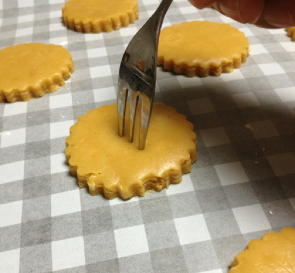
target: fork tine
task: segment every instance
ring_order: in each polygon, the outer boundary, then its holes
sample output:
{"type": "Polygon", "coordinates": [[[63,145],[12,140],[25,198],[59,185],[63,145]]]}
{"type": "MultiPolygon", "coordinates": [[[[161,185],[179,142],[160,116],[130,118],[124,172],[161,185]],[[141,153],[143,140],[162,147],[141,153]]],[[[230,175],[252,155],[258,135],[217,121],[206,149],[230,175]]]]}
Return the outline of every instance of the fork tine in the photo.
{"type": "Polygon", "coordinates": [[[120,80],[119,82],[118,89],[117,98],[118,124],[118,132],[120,137],[124,136],[125,122],[125,118],[126,106],[128,94],[128,90],[120,80]]]}
{"type": "Polygon", "coordinates": [[[135,120],[136,116],[136,111],[138,103],[139,96],[138,96],[137,92],[132,91],[130,95],[130,102],[129,106],[130,108],[130,116],[129,137],[129,141],[132,142],[133,142],[134,136],[135,120]]]}
{"type": "Polygon", "coordinates": [[[146,96],[142,96],[141,118],[140,126],[139,139],[139,147],[138,145],[139,150],[143,150],[145,148],[146,138],[147,136],[150,119],[151,114],[152,112],[153,100],[146,96]]]}

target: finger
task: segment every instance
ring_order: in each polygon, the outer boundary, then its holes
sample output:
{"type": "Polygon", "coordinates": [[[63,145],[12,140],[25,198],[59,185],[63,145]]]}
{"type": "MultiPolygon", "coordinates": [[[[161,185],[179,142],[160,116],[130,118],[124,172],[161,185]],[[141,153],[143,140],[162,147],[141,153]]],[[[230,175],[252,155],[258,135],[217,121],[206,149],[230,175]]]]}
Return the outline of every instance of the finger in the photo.
{"type": "Polygon", "coordinates": [[[213,4],[216,0],[189,0],[190,3],[196,7],[200,9],[204,9],[203,8],[212,6],[213,4]]]}
{"type": "Polygon", "coordinates": [[[252,24],[256,22],[261,16],[263,12],[264,8],[264,4],[265,0],[217,0],[215,4],[214,3],[214,8],[221,12],[223,14],[233,19],[242,23],[250,23],[252,24]]]}
{"type": "Polygon", "coordinates": [[[258,24],[265,25],[267,24],[273,26],[271,27],[283,28],[295,26],[295,1],[293,0],[268,0],[267,2],[266,0],[266,5],[263,13],[260,20],[256,23],[258,24]]]}
{"type": "Polygon", "coordinates": [[[260,27],[269,28],[283,28],[295,26],[295,0],[189,0],[193,5],[199,8],[203,8],[212,5],[217,10],[223,14],[233,19],[242,23],[250,23],[260,27]]]}

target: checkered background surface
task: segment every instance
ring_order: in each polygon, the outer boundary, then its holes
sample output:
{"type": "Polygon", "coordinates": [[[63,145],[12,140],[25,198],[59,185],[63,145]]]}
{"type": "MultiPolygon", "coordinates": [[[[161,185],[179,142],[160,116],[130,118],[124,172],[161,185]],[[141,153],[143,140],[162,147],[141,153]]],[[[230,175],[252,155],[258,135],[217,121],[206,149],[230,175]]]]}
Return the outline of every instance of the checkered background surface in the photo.
{"type": "Polygon", "coordinates": [[[228,23],[244,32],[249,39],[251,54],[246,63],[234,73],[200,79],[173,75],[158,68],[156,101],[161,101],[176,108],[194,124],[198,142],[198,160],[193,165],[193,172],[184,176],[182,184],[172,186],[167,190],[141,198],[135,197],[125,203],[118,198],[110,201],[100,196],[91,196],[86,189],[80,189],[75,178],[70,176],[65,161],[65,139],[69,134],[69,127],[75,123],[77,118],[91,109],[116,102],[116,88],[119,64],[125,48],[131,38],[158,6],[160,0],[139,0],[139,19],[129,27],[111,33],[95,34],[83,34],[66,29],[61,22],[61,10],[64,0],[0,0],[0,48],[27,42],[39,42],[61,44],[72,54],[75,65],[75,71],[64,87],[54,93],[28,102],[6,103],[0,105],[0,273],[27,272],[162,272],[226,273],[235,254],[244,249],[249,240],[260,237],[271,230],[278,231],[285,226],[295,226],[295,45],[283,30],[268,30],[237,23],[211,9],[199,11],[191,6],[187,0],[175,0],[165,18],[164,26],[188,20],[205,20],[228,23]]]}

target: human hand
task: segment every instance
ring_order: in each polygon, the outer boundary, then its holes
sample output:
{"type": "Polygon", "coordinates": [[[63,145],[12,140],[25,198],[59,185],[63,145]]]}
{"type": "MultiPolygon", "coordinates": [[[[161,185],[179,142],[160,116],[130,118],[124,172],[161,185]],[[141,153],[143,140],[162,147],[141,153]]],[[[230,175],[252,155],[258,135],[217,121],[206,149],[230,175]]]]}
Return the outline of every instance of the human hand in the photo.
{"type": "Polygon", "coordinates": [[[212,7],[220,12],[225,15],[239,22],[244,23],[248,23],[256,25],[260,27],[269,28],[282,28],[291,27],[295,26],[295,0],[188,0],[191,4],[200,9],[207,7],[212,7]]]}

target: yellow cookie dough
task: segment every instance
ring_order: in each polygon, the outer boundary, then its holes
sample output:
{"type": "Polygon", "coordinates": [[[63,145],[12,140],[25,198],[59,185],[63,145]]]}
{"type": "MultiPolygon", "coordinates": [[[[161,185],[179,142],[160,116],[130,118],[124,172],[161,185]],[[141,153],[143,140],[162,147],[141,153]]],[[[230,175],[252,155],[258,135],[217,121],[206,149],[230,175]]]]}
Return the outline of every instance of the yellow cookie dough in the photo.
{"type": "Polygon", "coordinates": [[[122,27],[127,27],[130,23],[134,23],[139,16],[138,11],[138,5],[137,0],[69,0],[62,9],[62,16],[65,26],[73,30],[80,32],[92,33],[109,32],[116,30],[122,27]]]}
{"type": "Polygon", "coordinates": [[[287,28],[285,29],[287,33],[287,36],[290,37],[291,37],[292,41],[295,41],[295,27],[290,27],[292,28],[287,28]]]}
{"type": "MultiPolygon", "coordinates": [[[[181,183],[182,175],[191,171],[191,163],[196,160],[196,135],[193,131],[193,125],[187,121],[185,116],[179,113],[173,108],[160,103],[154,103],[145,149],[138,150],[138,131],[140,118],[136,118],[136,125],[133,143],[129,143],[128,134],[123,137],[118,137],[117,107],[116,103],[112,105],[104,105],[97,109],[90,110],[87,114],[79,117],[77,123],[70,128],[70,135],[66,140],[67,147],[65,151],[71,174],[77,176],[79,187],[89,187],[89,192],[93,195],[102,194],[109,199],[117,197],[128,199],[134,196],[144,196],[147,191],[159,191],[173,183],[181,183]]],[[[129,129],[129,107],[127,104],[126,115],[126,133],[129,129]]],[[[137,107],[137,117],[140,117],[140,107],[137,107]]]]}
{"type": "Polygon", "coordinates": [[[199,77],[214,76],[218,76],[222,73],[227,73],[232,72],[234,68],[238,68],[245,62],[249,52],[249,45],[248,40],[242,32],[235,28],[227,24],[217,23],[205,21],[192,21],[190,22],[185,22],[167,27],[162,30],[160,34],[158,56],[158,65],[162,65],[165,70],[172,71],[178,74],[183,74],[189,77],[197,76],[199,77]]]}
{"type": "Polygon", "coordinates": [[[271,232],[264,235],[261,240],[254,240],[250,241],[245,251],[239,253],[232,263],[229,273],[295,273],[295,230],[290,227],[285,227],[279,233],[271,232]]]}
{"type": "Polygon", "coordinates": [[[21,44],[14,46],[10,46],[4,49],[0,50],[0,102],[4,102],[27,101],[34,97],[41,97],[46,93],[53,92],[65,84],[65,80],[69,78],[74,69],[72,58],[68,50],[59,45],[48,45],[41,43],[30,43],[26,44],[21,44]]]}

